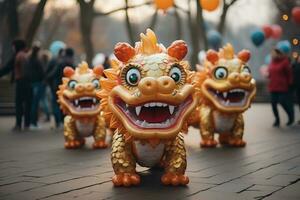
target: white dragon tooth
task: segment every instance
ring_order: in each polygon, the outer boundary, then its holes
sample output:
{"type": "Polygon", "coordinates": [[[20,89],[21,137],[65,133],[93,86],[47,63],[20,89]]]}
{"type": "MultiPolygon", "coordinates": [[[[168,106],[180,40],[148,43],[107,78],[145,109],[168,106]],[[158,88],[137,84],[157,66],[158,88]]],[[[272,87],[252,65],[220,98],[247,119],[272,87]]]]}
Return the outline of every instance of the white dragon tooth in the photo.
{"type": "Polygon", "coordinates": [[[79,100],[77,99],[75,99],[75,105],[78,106],[79,100]]]}
{"type": "Polygon", "coordinates": [[[171,115],[174,113],[175,106],[169,105],[169,111],[171,115]]]}
{"type": "Polygon", "coordinates": [[[156,103],[152,102],[151,104],[150,102],[150,107],[155,107],[156,105],[156,103]]]}
{"type": "Polygon", "coordinates": [[[146,121],[144,119],[143,123],[142,121],[140,125],[143,127],[147,126],[146,125],[146,121]]]}
{"type": "Polygon", "coordinates": [[[223,92],[223,96],[226,100],[227,97],[228,92],[227,94],[227,92],[223,92]]]}
{"type": "Polygon", "coordinates": [[[168,105],[166,103],[162,103],[162,106],[165,107],[168,105]]]}
{"type": "Polygon", "coordinates": [[[93,103],[96,104],[96,100],[97,102],[96,98],[93,98],[93,103]]]}
{"type": "Polygon", "coordinates": [[[159,107],[161,107],[163,104],[159,102],[158,102],[155,104],[159,107]]]}
{"type": "Polygon", "coordinates": [[[144,104],[144,107],[149,107],[149,103],[145,103],[147,104],[144,104]]]}
{"type": "Polygon", "coordinates": [[[228,105],[229,105],[230,101],[228,99],[225,104],[228,105]]]}
{"type": "Polygon", "coordinates": [[[135,108],[136,114],[138,117],[141,111],[142,106],[141,108],[141,106],[136,106],[135,108]]]}
{"type": "Polygon", "coordinates": [[[126,108],[128,108],[128,104],[126,104],[126,108]]]}

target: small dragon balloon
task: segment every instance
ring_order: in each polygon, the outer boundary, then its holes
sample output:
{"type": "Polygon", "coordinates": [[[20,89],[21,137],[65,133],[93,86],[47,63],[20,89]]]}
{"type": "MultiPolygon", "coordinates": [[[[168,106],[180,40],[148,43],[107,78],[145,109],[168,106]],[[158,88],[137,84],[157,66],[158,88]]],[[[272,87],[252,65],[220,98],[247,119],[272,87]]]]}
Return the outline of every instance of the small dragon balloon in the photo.
{"type": "Polygon", "coordinates": [[[93,70],[89,68],[87,62],[82,62],[75,70],[70,67],[64,67],[64,74],[63,83],[59,86],[59,90],[57,91],[58,99],[61,108],[66,115],[64,119],[64,125],[65,147],[66,148],[70,149],[82,147],[85,143],[85,137],[93,136],[95,140],[93,144],[93,148],[104,148],[107,146],[105,142],[106,132],[105,122],[102,116],[100,106],[100,99],[96,96],[96,92],[100,90],[100,84],[99,79],[102,77],[103,67],[95,67],[93,70]]]}
{"type": "Polygon", "coordinates": [[[101,99],[105,119],[111,128],[115,130],[113,137],[111,159],[115,175],[112,180],[115,186],[125,186],[136,185],[140,183],[140,178],[136,171],[136,163],[146,167],[164,166],[165,172],[161,179],[162,183],[168,185],[184,185],[188,184],[189,180],[185,174],[186,164],[186,154],[183,137],[180,133],[187,130],[187,118],[197,104],[197,97],[192,84],[192,74],[189,70],[189,65],[183,59],[187,53],[187,46],[185,42],[181,40],[173,42],[167,50],[162,44],[158,44],[154,32],[148,29],[146,34],[141,33],[141,41],[135,44],[135,48],[126,43],[119,43],[115,46],[114,53],[118,61],[114,61],[113,69],[104,70],[107,79],[101,80],[102,90],[97,94],[101,99]]]}
{"type": "Polygon", "coordinates": [[[206,60],[204,63],[204,69],[195,75],[197,86],[195,86],[201,90],[200,94],[199,105],[191,118],[190,124],[199,124],[202,140],[200,144],[203,147],[214,147],[218,144],[214,137],[214,133],[219,133],[219,142],[222,144],[227,144],[232,146],[241,147],[245,146],[246,142],[243,140],[244,128],[243,112],[248,109],[256,93],[256,87],[255,80],[252,78],[250,68],[247,63],[250,58],[250,52],[246,50],[242,50],[235,56],[232,45],[228,44],[218,52],[211,50],[207,51],[206,60]]]}

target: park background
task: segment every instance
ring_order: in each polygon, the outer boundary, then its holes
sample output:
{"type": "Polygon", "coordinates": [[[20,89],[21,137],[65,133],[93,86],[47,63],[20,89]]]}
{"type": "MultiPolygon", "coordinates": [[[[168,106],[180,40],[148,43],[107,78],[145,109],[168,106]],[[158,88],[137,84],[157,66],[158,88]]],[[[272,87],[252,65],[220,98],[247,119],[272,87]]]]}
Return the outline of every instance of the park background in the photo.
{"type": "MultiPolygon", "coordinates": [[[[132,44],[139,39],[139,33],[143,32],[149,27],[155,31],[161,43],[168,45],[176,39],[184,39],[190,47],[188,57],[193,69],[199,61],[199,52],[212,48],[217,49],[228,42],[232,43],[237,51],[247,47],[252,53],[250,64],[254,78],[257,80],[258,90],[256,101],[263,102],[268,101],[268,93],[266,89],[266,80],[261,76],[259,71],[260,67],[268,63],[270,50],[281,41],[288,41],[291,48],[289,54],[291,58],[296,57],[300,50],[299,38],[300,27],[292,17],[292,9],[300,4],[300,0],[229,0],[219,1],[217,8],[210,11],[201,8],[200,1],[196,0],[156,1],[148,0],[38,0],[0,0],[0,66],[4,65],[10,57],[12,53],[11,43],[14,38],[24,38],[29,45],[36,41],[41,41],[42,48],[49,49],[53,41],[63,41],[66,45],[75,49],[77,62],[85,59],[91,64],[95,55],[102,53],[108,55],[112,54],[114,46],[118,41],[126,41],[132,44]],[[275,25],[281,29],[277,35],[269,38],[265,35],[265,39],[257,38],[255,43],[252,35],[257,32],[264,32],[264,27],[274,27],[275,25]],[[156,2],[162,2],[167,5],[167,9],[156,9],[160,6],[156,2]]],[[[0,113],[5,114],[14,113],[14,108],[13,100],[14,98],[13,87],[8,76],[0,79],[0,113]]]]}

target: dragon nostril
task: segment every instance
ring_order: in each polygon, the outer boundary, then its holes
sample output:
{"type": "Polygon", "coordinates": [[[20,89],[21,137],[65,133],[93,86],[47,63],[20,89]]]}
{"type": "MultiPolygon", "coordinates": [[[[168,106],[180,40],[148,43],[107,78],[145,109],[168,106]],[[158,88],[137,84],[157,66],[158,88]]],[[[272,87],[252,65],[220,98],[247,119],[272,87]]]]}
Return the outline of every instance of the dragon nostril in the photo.
{"type": "Polygon", "coordinates": [[[164,86],[168,86],[169,85],[169,81],[165,80],[163,83],[164,86]]]}

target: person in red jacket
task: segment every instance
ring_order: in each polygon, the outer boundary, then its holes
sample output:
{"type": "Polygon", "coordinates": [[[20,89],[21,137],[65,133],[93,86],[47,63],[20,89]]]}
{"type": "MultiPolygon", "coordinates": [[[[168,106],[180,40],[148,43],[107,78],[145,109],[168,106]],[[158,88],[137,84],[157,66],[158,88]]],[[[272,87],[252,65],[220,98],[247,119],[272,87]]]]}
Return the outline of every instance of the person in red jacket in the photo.
{"type": "Polygon", "coordinates": [[[271,62],[268,67],[268,75],[269,81],[268,88],[271,94],[271,102],[273,113],[275,117],[275,121],[273,126],[278,127],[280,124],[280,120],[278,112],[277,103],[281,104],[288,116],[288,121],[286,125],[288,126],[293,124],[294,120],[294,112],[292,100],[289,90],[293,82],[291,64],[288,57],[282,52],[278,48],[271,51],[272,58],[271,62]]]}

